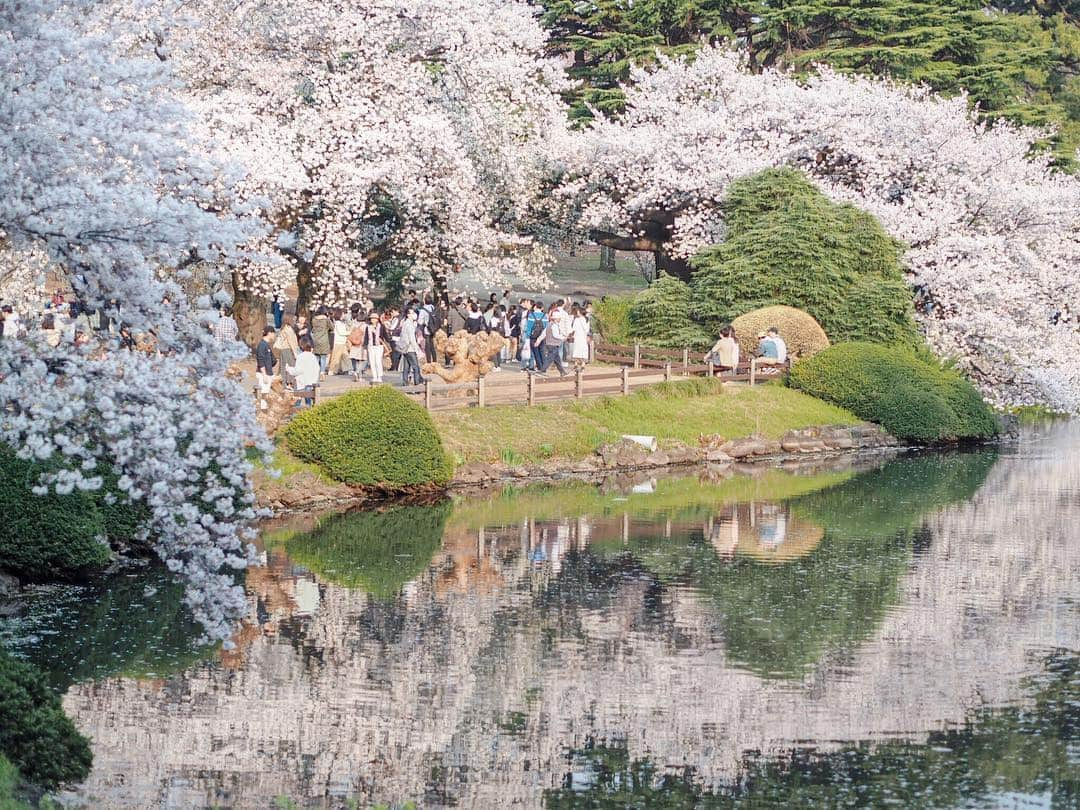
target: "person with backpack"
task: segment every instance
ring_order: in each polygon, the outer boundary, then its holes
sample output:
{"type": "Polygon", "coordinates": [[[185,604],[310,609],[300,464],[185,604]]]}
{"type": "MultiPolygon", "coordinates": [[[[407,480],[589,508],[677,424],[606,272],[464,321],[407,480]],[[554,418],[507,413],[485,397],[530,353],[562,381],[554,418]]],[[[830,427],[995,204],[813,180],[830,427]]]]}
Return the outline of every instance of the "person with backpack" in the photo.
{"type": "Polygon", "coordinates": [[[537,368],[542,361],[541,348],[544,335],[548,325],[542,302],[538,301],[532,302],[532,308],[523,321],[522,334],[522,371],[531,371],[537,368]]]}
{"type": "Polygon", "coordinates": [[[333,325],[325,306],[320,306],[311,322],[310,333],[314,349],[314,353],[318,359],[321,375],[326,376],[328,368],[328,360],[331,350],[331,344],[333,329],[333,325]]]}
{"type": "Polygon", "coordinates": [[[463,299],[458,295],[450,306],[447,314],[448,332],[448,336],[452,336],[458,332],[465,329],[466,317],[462,309],[463,303],[463,299]]]}
{"type": "Polygon", "coordinates": [[[346,339],[347,347],[347,352],[351,367],[351,376],[354,382],[359,382],[363,373],[366,369],[367,351],[365,345],[365,339],[367,326],[359,317],[359,311],[355,309],[352,314],[350,331],[346,339]]]}
{"type": "Polygon", "coordinates": [[[477,303],[470,302],[466,316],[465,328],[468,334],[476,334],[486,330],[486,326],[484,318],[477,303]]]}
{"type": "Polygon", "coordinates": [[[543,335],[542,352],[542,361],[537,373],[541,375],[546,375],[548,369],[553,362],[558,368],[561,376],[566,376],[567,372],[562,358],[563,348],[569,333],[564,325],[564,320],[561,315],[559,304],[553,304],[548,314],[547,325],[543,335]]]}
{"type": "Polygon", "coordinates": [[[422,327],[425,338],[424,347],[426,362],[437,362],[437,355],[435,345],[435,335],[443,326],[445,322],[445,312],[441,306],[436,306],[431,295],[426,295],[424,305],[418,317],[418,322],[422,327]]]}

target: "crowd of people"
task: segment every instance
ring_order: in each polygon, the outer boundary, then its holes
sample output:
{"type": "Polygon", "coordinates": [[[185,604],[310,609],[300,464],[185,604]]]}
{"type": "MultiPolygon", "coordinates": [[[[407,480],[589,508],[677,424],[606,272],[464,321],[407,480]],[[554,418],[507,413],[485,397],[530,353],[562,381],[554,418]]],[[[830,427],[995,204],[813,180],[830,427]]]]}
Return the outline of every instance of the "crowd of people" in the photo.
{"type": "MultiPolygon", "coordinates": [[[[274,325],[266,327],[255,353],[259,391],[268,394],[275,372],[307,402],[314,400],[314,388],[329,375],[350,375],[355,382],[383,383],[387,373],[400,373],[402,385],[422,384],[421,362],[453,362],[438,353],[436,333],[495,333],[505,339],[504,349],[492,358],[497,373],[507,361],[519,361],[522,372],[546,376],[553,365],[565,377],[569,364],[582,368],[592,356],[593,315],[591,302],[570,303],[560,298],[546,307],[542,301],[524,297],[512,303],[509,290],[491,294],[486,301],[458,296],[447,302],[429,294],[422,296],[410,290],[403,304],[365,311],[359,303],[347,309],[318,307],[311,317],[289,314],[279,298],[270,307],[274,325]]],[[[238,329],[226,308],[212,329],[220,340],[235,340],[238,329]]]]}

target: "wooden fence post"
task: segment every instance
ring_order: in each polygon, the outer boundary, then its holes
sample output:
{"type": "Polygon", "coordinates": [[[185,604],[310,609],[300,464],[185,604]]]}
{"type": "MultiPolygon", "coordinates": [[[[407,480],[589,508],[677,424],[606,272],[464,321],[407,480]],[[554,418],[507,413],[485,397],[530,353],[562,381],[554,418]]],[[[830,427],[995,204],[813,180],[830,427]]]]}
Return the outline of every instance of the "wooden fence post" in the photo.
{"type": "Polygon", "coordinates": [[[633,367],[636,369],[640,368],[640,362],[641,356],[640,345],[639,341],[635,340],[634,345],[634,363],[633,367]]]}
{"type": "Polygon", "coordinates": [[[424,400],[425,408],[429,410],[431,409],[432,401],[432,381],[430,377],[425,379],[424,388],[424,400]]]}
{"type": "Polygon", "coordinates": [[[532,407],[535,403],[535,376],[531,373],[527,375],[527,405],[532,407]]]}
{"type": "Polygon", "coordinates": [[[482,374],[478,376],[477,385],[477,407],[481,408],[485,407],[485,384],[484,382],[485,378],[482,374]]]}
{"type": "Polygon", "coordinates": [[[713,363],[711,359],[708,362],[708,376],[712,379],[715,375],[715,368],[713,363]]]}
{"type": "Polygon", "coordinates": [[[575,369],[575,398],[582,398],[583,394],[583,369],[579,367],[575,369]]]}
{"type": "Polygon", "coordinates": [[[756,381],[757,358],[752,358],[750,365],[750,373],[749,382],[750,386],[755,385],[756,381]]]}
{"type": "Polygon", "coordinates": [[[621,391],[624,396],[629,395],[630,391],[629,372],[629,368],[625,366],[621,366],[621,391]]]}
{"type": "Polygon", "coordinates": [[[689,367],[689,347],[684,347],[683,352],[683,368],[685,369],[689,367]]]}
{"type": "Polygon", "coordinates": [[[671,362],[667,361],[664,368],[664,381],[667,382],[672,379],[672,375],[671,362]]]}

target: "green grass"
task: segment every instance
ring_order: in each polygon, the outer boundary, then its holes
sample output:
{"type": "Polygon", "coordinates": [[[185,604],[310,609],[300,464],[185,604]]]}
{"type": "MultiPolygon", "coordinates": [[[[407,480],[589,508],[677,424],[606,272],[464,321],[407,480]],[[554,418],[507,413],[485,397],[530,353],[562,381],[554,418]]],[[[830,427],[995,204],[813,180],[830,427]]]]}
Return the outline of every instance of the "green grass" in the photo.
{"type": "Polygon", "coordinates": [[[264,463],[258,453],[253,450],[249,451],[249,459],[254,465],[256,469],[265,471],[278,470],[281,475],[280,481],[285,482],[292,476],[304,473],[309,473],[329,483],[333,483],[333,479],[326,475],[318,465],[301,460],[290,454],[283,444],[280,439],[275,439],[275,448],[269,465],[264,463]]]}
{"type": "Polygon", "coordinates": [[[848,425],[860,422],[852,413],[775,383],[754,387],[724,387],[718,380],[701,379],[660,384],[639,391],[628,397],[606,397],[581,403],[571,402],[529,407],[514,405],[432,414],[447,451],[465,463],[500,461],[511,449],[516,459],[534,463],[550,457],[582,458],[623,434],[655,435],[662,444],[675,440],[694,445],[701,434],[719,434],[731,439],[757,433],[776,439],[788,430],[820,425],[848,425]]]}

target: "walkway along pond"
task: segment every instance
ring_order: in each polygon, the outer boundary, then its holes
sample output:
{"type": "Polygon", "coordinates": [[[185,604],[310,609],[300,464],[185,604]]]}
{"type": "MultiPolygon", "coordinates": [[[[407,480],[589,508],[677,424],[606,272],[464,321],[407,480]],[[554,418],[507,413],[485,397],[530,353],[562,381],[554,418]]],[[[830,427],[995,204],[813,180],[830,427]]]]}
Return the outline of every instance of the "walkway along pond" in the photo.
{"type": "Polygon", "coordinates": [[[834,459],[793,472],[772,468],[726,477],[626,477],[603,486],[573,482],[528,487],[439,505],[310,517],[267,526],[262,538],[264,565],[247,574],[250,614],[228,652],[198,647],[173,586],[153,571],[123,574],[108,599],[89,589],[50,587],[35,591],[27,615],[0,623],[6,644],[45,669],[65,691],[65,709],[94,743],[94,771],[71,799],[94,807],[267,807],[283,795],[304,806],[415,802],[422,807],[595,807],[666,799],[674,806],[791,805],[895,802],[907,807],[995,806],[1004,801],[1075,807],[1080,792],[1080,424],[1058,423],[1026,432],[1016,445],[967,452],[834,459]]]}

